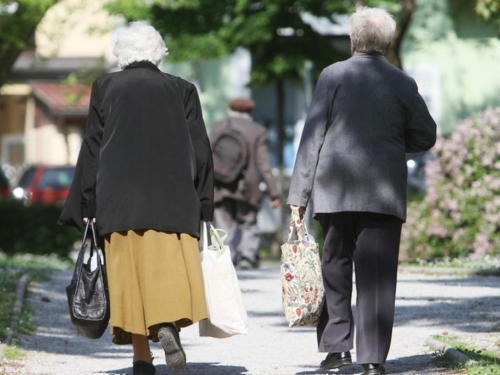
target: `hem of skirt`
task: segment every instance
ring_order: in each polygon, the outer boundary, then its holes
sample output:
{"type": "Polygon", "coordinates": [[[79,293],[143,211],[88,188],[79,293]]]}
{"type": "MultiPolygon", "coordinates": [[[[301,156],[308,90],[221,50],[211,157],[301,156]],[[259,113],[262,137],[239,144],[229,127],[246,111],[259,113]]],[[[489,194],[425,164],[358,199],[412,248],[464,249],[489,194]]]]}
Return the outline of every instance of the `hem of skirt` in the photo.
{"type": "Polygon", "coordinates": [[[148,324],[147,333],[142,330],[133,328],[129,328],[126,324],[114,324],[110,327],[110,331],[113,336],[112,343],[119,345],[126,345],[132,343],[131,336],[132,334],[136,334],[146,336],[153,342],[158,342],[157,332],[150,333],[150,327],[154,327],[164,323],[176,322],[182,321],[186,323],[179,326],[179,328],[184,328],[197,323],[202,320],[208,318],[208,314],[205,314],[195,318],[182,318],[174,320],[168,321],[164,319],[149,325],[148,324]],[[118,328],[119,332],[115,332],[118,328]]]}

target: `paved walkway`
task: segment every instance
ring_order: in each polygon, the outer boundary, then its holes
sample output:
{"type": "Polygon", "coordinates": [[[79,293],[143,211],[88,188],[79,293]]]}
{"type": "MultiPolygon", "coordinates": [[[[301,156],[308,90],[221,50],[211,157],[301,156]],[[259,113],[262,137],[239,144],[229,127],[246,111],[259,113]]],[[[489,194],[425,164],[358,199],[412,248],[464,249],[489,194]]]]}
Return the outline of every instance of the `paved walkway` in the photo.
{"type": "MultiPolygon", "coordinates": [[[[493,348],[499,339],[500,303],[500,278],[490,277],[456,277],[420,275],[400,273],[397,298],[396,319],[392,346],[387,365],[388,374],[450,374],[438,362],[425,344],[427,337],[437,334],[457,335],[471,341],[480,348],[493,348]]],[[[277,266],[268,266],[260,270],[239,271],[240,282],[249,316],[250,330],[249,335],[220,340],[198,337],[197,326],[182,330],[181,336],[188,360],[186,374],[225,375],[252,374],[256,375],[327,374],[316,367],[325,355],[317,352],[314,328],[289,329],[283,316],[281,304],[279,272],[277,266]]],[[[31,285],[28,298],[35,311],[39,328],[34,336],[24,337],[16,343],[28,353],[25,358],[14,363],[4,362],[0,368],[0,374],[46,375],[69,374],[132,374],[131,363],[131,347],[112,345],[109,333],[99,340],[93,341],[75,337],[69,320],[64,288],[69,282],[71,271],[57,272],[49,283],[31,285]]],[[[154,343],[153,350],[158,375],[168,374],[160,345],[154,343]]],[[[360,374],[361,368],[355,365],[330,373],[351,374],[360,374]]]]}

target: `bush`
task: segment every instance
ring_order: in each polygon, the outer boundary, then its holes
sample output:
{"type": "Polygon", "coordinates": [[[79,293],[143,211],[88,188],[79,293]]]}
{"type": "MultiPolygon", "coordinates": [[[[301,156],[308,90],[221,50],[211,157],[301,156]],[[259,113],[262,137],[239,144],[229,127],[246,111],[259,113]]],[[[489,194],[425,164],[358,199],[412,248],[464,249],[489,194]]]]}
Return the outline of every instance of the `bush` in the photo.
{"type": "Polygon", "coordinates": [[[410,203],[408,211],[408,220],[403,230],[402,241],[402,254],[407,257],[428,259],[447,256],[452,257],[466,256],[479,257],[489,254],[499,255],[500,233],[500,108],[486,111],[477,116],[463,121],[449,139],[439,138],[433,151],[437,159],[426,167],[427,180],[430,186],[424,200],[410,203]]]}
{"type": "Polygon", "coordinates": [[[55,254],[67,258],[74,242],[80,238],[80,235],[76,229],[63,227],[56,224],[61,211],[61,206],[45,206],[37,204],[33,204],[27,207],[20,202],[8,199],[2,199],[0,202],[0,247],[2,251],[9,255],[20,253],[27,253],[43,255],[46,254],[55,254]]]}

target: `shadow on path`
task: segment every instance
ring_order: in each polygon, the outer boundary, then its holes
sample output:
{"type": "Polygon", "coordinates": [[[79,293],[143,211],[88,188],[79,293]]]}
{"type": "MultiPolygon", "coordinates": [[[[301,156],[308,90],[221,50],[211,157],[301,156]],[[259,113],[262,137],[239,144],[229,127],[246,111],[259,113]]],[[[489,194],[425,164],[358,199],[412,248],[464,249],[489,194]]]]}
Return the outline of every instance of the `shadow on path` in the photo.
{"type": "MultiPolygon", "coordinates": [[[[182,374],[195,374],[218,375],[240,375],[247,374],[248,370],[244,367],[240,366],[227,366],[216,363],[210,363],[196,362],[194,363],[188,363],[182,374]]],[[[128,375],[132,375],[134,371],[132,367],[118,369],[100,372],[96,372],[93,374],[128,375]]],[[[167,367],[168,366],[164,365],[156,365],[156,375],[173,374],[167,367]]]]}
{"type": "MultiPolygon", "coordinates": [[[[428,354],[424,355],[419,355],[394,359],[389,361],[386,365],[386,375],[395,374],[424,374],[428,375],[441,374],[446,374],[448,373],[445,367],[436,366],[437,360],[432,354],[428,354]]],[[[307,368],[311,368],[311,370],[307,370],[295,373],[295,375],[324,374],[340,374],[338,375],[359,374],[363,373],[361,365],[353,364],[353,365],[340,368],[341,369],[329,370],[313,369],[312,366],[302,366],[307,368]]]]}

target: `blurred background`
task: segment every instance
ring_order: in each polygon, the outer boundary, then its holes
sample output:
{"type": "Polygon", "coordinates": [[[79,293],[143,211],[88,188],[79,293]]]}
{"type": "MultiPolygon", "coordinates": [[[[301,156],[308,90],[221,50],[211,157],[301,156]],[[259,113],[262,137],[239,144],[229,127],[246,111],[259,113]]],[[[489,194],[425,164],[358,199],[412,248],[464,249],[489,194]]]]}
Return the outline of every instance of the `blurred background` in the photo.
{"type": "MultiPolygon", "coordinates": [[[[85,127],[91,84],[97,77],[118,69],[112,51],[113,31],[131,21],[144,20],[157,28],[165,38],[170,53],[159,68],[194,83],[198,88],[208,131],[213,122],[225,119],[228,100],[240,96],[252,98],[256,103],[254,118],[268,129],[268,143],[272,153],[275,173],[285,197],[298,143],[316,80],[324,67],[350,56],[349,15],[356,5],[380,6],[389,10],[398,22],[396,36],[387,53],[390,62],[414,77],[436,123],[441,140],[431,153],[408,155],[410,214],[404,233],[401,258],[406,260],[498,256],[500,245],[500,201],[495,197],[500,191],[500,114],[495,108],[500,106],[500,0],[261,0],[96,0],[88,2],[77,0],[0,0],[0,197],[0,247],[7,255],[18,252],[55,253],[65,256],[78,234],[54,225],[71,182],[85,127]]],[[[267,239],[266,254],[277,257],[287,210],[273,210],[264,202],[258,225],[267,239]]]]}

